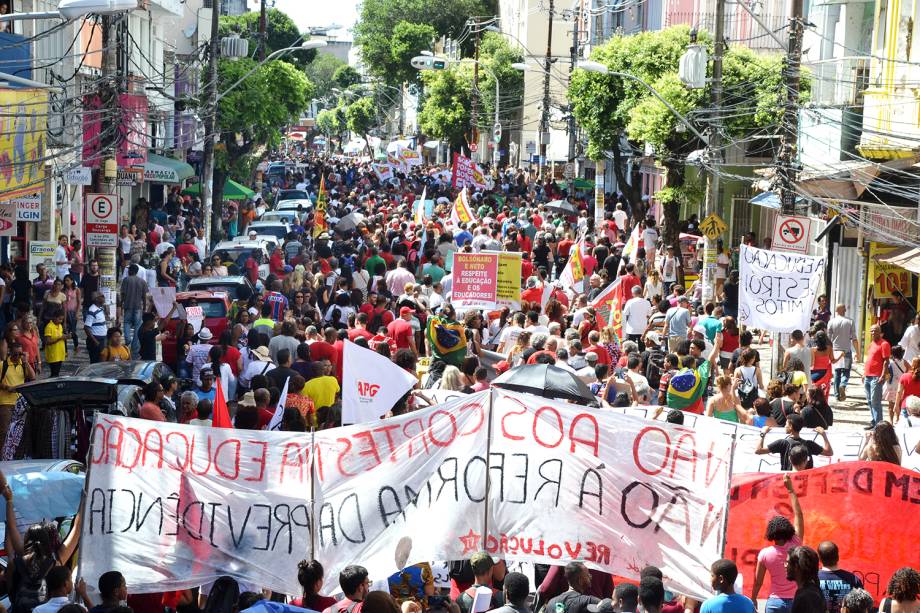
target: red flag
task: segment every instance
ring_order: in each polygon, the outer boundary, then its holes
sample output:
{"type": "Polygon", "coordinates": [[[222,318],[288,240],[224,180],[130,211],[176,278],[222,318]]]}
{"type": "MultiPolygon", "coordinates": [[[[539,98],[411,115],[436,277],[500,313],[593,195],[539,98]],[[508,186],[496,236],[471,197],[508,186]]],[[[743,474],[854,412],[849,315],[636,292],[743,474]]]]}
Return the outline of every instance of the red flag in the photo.
{"type": "Polygon", "coordinates": [[[614,282],[607,286],[589,305],[595,308],[598,319],[603,326],[612,326],[617,337],[623,340],[622,327],[622,309],[629,297],[625,292],[626,285],[622,283],[622,278],[617,278],[614,282]]]}
{"type": "Polygon", "coordinates": [[[234,428],[230,418],[229,411],[224,396],[221,384],[220,378],[216,376],[216,385],[215,400],[213,405],[212,420],[212,427],[219,428],[234,428]]]}

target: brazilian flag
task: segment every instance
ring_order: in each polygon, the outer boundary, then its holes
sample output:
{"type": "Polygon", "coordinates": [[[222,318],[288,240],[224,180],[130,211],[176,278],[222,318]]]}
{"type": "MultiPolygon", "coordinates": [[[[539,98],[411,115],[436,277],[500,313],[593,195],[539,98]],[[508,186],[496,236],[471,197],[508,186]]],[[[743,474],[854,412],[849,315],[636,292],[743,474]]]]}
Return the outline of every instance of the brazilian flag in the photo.
{"type": "Polygon", "coordinates": [[[432,357],[443,361],[450,365],[459,367],[466,356],[466,350],[467,344],[464,325],[443,315],[433,315],[428,318],[427,329],[427,337],[433,353],[432,357]]]}

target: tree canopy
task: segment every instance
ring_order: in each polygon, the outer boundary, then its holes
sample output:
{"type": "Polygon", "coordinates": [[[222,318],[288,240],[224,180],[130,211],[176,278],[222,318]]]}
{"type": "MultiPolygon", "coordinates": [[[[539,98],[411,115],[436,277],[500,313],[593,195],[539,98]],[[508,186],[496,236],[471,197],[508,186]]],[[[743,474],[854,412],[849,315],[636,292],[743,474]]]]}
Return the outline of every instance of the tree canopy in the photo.
{"type": "MultiPolygon", "coordinates": [[[[301,33],[292,19],[285,12],[272,8],[266,11],[266,56],[277,50],[298,45],[307,38],[301,33]]],[[[251,57],[258,57],[257,51],[259,44],[259,11],[250,11],[237,16],[221,16],[219,24],[219,33],[221,37],[227,36],[232,33],[236,33],[249,41],[249,52],[251,57]]],[[[292,51],[285,56],[285,60],[302,68],[312,61],[316,56],[316,50],[292,51]]]]}
{"type": "Polygon", "coordinates": [[[345,116],[348,129],[355,134],[360,134],[365,140],[367,147],[368,154],[370,154],[370,145],[368,137],[370,131],[378,125],[377,108],[371,98],[360,98],[345,108],[345,116]]]}
{"type": "Polygon", "coordinates": [[[363,0],[360,17],[355,27],[355,44],[361,47],[362,60],[372,74],[392,85],[407,80],[414,80],[414,75],[408,71],[408,59],[422,50],[416,43],[429,33],[422,28],[430,28],[429,45],[432,38],[440,36],[459,36],[469,16],[495,14],[495,0],[363,0]]]}

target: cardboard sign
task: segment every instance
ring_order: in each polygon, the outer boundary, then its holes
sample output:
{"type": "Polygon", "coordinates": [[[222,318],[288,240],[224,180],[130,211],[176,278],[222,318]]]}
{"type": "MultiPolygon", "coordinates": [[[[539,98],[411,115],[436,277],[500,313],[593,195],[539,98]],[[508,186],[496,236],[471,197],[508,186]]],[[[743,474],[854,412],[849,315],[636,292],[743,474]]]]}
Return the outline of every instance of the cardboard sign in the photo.
{"type": "Polygon", "coordinates": [[[791,216],[777,215],[775,221],[772,242],[772,249],[782,251],[804,254],[808,252],[810,241],[812,222],[810,218],[801,216],[791,216]]]}
{"type": "Polygon", "coordinates": [[[809,329],[812,309],[822,283],[826,262],[826,258],[763,250],[741,244],[740,262],[739,323],[752,327],[775,332],[789,332],[809,329]]]}
{"type": "Polygon", "coordinates": [[[110,194],[86,194],[85,199],[85,245],[92,247],[116,247],[118,243],[118,200],[116,195],[110,194]]]}
{"type": "Polygon", "coordinates": [[[167,316],[175,303],[176,297],[176,287],[151,287],[150,290],[156,311],[158,316],[162,318],[167,316]]]}
{"type": "Polygon", "coordinates": [[[186,319],[193,327],[196,334],[201,330],[204,319],[203,308],[200,306],[185,306],[186,319]]]}

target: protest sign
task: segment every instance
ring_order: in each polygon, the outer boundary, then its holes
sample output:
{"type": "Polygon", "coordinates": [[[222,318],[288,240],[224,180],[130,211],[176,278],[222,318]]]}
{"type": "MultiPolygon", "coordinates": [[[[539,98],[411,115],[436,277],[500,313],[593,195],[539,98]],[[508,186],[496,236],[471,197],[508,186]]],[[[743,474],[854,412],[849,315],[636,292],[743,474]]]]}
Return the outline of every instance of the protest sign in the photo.
{"type": "Polygon", "coordinates": [[[361,423],[378,420],[388,412],[402,396],[406,394],[418,381],[415,375],[396,365],[392,360],[366,348],[361,347],[349,341],[345,341],[343,357],[342,402],[342,424],[361,423]]]}
{"type": "Polygon", "coordinates": [[[623,332],[622,317],[622,311],[625,304],[631,297],[626,291],[626,286],[622,281],[622,277],[618,277],[615,281],[606,287],[590,304],[595,310],[600,325],[612,327],[614,332],[621,341],[625,340],[623,332]]]}
{"type": "Polygon", "coordinates": [[[172,308],[176,300],[176,287],[150,287],[151,296],[158,316],[162,318],[167,316],[172,308]]]}
{"type": "MultiPolygon", "coordinates": [[[[920,539],[920,524],[907,518],[915,517],[920,499],[920,474],[893,464],[873,462],[848,462],[792,474],[792,480],[804,514],[805,543],[813,548],[826,539],[832,541],[838,546],[842,565],[862,579],[865,587],[877,601],[884,593],[889,579],[895,570],[917,559],[916,547],[920,539]]],[[[769,544],[764,537],[768,521],[775,515],[785,515],[791,519],[792,511],[782,475],[737,475],[732,482],[726,557],[735,560],[744,579],[744,592],[750,596],[758,551],[769,544]]],[[[760,596],[767,597],[767,588],[762,588],[760,596]]]]}
{"type": "Polygon", "coordinates": [[[790,253],[762,250],[742,244],[740,254],[739,323],[749,326],[775,332],[789,332],[808,329],[813,306],[822,282],[826,263],[824,258],[790,253]]]}
{"type": "Polygon", "coordinates": [[[189,324],[191,324],[196,334],[200,331],[204,320],[203,307],[199,306],[185,306],[186,314],[186,318],[189,324]]]}
{"type": "Polygon", "coordinates": [[[372,165],[373,170],[377,177],[379,181],[383,182],[392,179],[394,176],[393,172],[391,168],[388,164],[376,164],[376,163],[372,165]]]}
{"type": "Polygon", "coordinates": [[[584,255],[584,241],[577,241],[571,248],[569,258],[565,267],[559,277],[559,280],[565,288],[581,292],[584,286],[584,280],[586,276],[583,259],[584,255]]]}
{"type": "Polygon", "coordinates": [[[496,310],[508,305],[512,309],[520,309],[521,299],[520,283],[522,258],[520,253],[484,252],[477,253],[454,253],[452,272],[451,302],[458,312],[473,309],[496,310]]]}
{"type": "Polygon", "coordinates": [[[469,198],[467,190],[463,189],[458,195],[454,202],[451,212],[450,222],[457,228],[462,223],[467,224],[478,220],[477,219],[469,202],[469,198]]]}
{"type": "Polygon", "coordinates": [[[486,176],[478,165],[470,159],[459,153],[455,153],[453,158],[452,177],[452,187],[468,187],[476,189],[488,189],[490,181],[486,176]]]}
{"type": "Polygon", "coordinates": [[[402,164],[409,168],[422,165],[424,163],[420,153],[412,149],[405,147],[399,147],[399,157],[402,164]]]}
{"type": "Polygon", "coordinates": [[[82,575],[90,585],[96,585],[101,574],[117,568],[136,594],[193,588],[225,576],[292,595],[302,591],[297,579],[297,563],[310,555],[311,444],[305,433],[291,433],[207,428],[106,415],[100,415],[93,429],[81,551],[82,575]]]}

